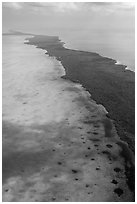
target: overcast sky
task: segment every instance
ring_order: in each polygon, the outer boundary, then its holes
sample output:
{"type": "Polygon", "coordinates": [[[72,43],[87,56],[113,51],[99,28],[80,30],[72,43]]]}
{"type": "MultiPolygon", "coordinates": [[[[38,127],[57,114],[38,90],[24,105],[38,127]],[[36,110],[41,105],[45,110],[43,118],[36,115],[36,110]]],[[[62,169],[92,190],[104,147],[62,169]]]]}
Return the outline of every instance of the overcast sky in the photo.
{"type": "Polygon", "coordinates": [[[3,32],[7,32],[9,29],[13,29],[21,31],[34,33],[41,34],[46,34],[61,35],[63,31],[63,33],[74,32],[77,30],[85,32],[89,30],[97,30],[101,32],[108,30],[112,32],[115,30],[122,29],[123,31],[134,32],[134,7],[133,3],[99,3],[95,2],[85,3],[84,2],[76,3],[71,2],[69,3],[43,3],[45,2],[40,3],[26,2],[15,3],[9,2],[11,3],[2,3],[3,7],[2,11],[3,15],[3,32]]]}

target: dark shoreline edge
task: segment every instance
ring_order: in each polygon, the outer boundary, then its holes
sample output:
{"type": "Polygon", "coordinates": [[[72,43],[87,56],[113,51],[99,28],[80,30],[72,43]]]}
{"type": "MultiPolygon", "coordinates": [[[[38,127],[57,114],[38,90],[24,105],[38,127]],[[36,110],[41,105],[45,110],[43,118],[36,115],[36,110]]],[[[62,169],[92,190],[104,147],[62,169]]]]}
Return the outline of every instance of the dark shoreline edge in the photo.
{"type": "Polygon", "coordinates": [[[134,114],[135,110],[135,73],[129,70],[125,70],[126,66],[124,65],[117,65],[115,60],[105,57],[103,57],[96,53],[74,50],[63,47],[63,43],[58,37],[54,36],[50,36],[32,35],[35,37],[25,39],[29,41],[24,43],[27,44],[34,45],[38,48],[46,50],[48,55],[56,57],[56,59],[60,61],[65,70],[66,74],[62,78],[78,83],[82,84],[83,87],[91,94],[91,98],[97,102],[97,104],[102,104],[106,108],[108,112],[107,116],[110,122],[110,123],[114,123],[117,132],[121,140],[116,143],[122,148],[121,154],[125,160],[125,167],[126,171],[127,183],[133,193],[135,189],[135,173],[133,153],[135,150],[134,140],[135,122],[134,114]]]}

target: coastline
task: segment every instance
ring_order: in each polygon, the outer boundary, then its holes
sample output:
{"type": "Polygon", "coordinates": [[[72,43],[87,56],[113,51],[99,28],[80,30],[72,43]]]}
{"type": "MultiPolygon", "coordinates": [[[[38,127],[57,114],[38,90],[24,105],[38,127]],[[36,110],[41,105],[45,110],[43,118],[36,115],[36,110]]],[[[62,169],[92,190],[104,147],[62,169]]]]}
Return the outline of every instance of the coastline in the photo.
{"type": "MultiPolygon", "coordinates": [[[[117,144],[121,147],[122,151],[121,155],[125,158],[125,165],[127,180],[127,182],[131,190],[134,191],[134,156],[133,155],[135,150],[134,139],[134,81],[134,72],[126,68],[127,66],[118,63],[116,60],[102,56],[97,53],[88,52],[76,50],[72,50],[64,47],[64,43],[58,37],[46,36],[37,36],[37,35],[32,38],[26,38],[30,41],[25,44],[30,44],[34,45],[38,48],[45,49],[48,55],[56,57],[56,59],[60,61],[65,70],[66,74],[61,78],[75,82],[81,84],[84,89],[91,95],[91,99],[95,100],[97,104],[100,104],[104,106],[108,112],[106,121],[110,121],[109,123],[116,128],[116,131],[121,141],[117,141],[117,144]],[[125,106],[127,102],[129,106],[125,106]],[[130,182],[131,177],[133,178],[130,182]],[[129,162],[130,168],[128,165],[129,162]],[[83,72],[86,71],[87,73],[83,72]]],[[[104,122],[104,127],[107,126],[104,122]]]]}
{"type": "Polygon", "coordinates": [[[74,82],[78,82],[90,93],[92,97],[98,104],[102,104],[106,109],[109,113],[108,116],[113,120],[116,125],[116,128],[121,139],[126,141],[129,145],[130,149],[134,152],[134,94],[134,83],[135,79],[134,76],[134,72],[124,69],[127,67],[124,65],[117,65],[115,60],[109,58],[103,57],[96,53],[81,51],[67,49],[63,47],[64,43],[57,37],[53,36],[40,36],[36,35],[32,38],[26,38],[30,41],[25,44],[31,44],[36,45],[37,48],[46,49],[50,56],[55,56],[62,64],[67,74],[62,78],[68,79],[74,82]],[[130,134],[130,137],[127,136],[130,134]]]}
{"type": "MultiPolygon", "coordinates": [[[[135,70],[133,70],[127,65],[118,60],[113,58],[114,57],[109,57],[106,55],[101,54],[97,52],[93,52],[98,54],[102,57],[104,57],[109,59],[114,60],[116,65],[121,65],[126,67],[124,68],[133,72],[135,72],[135,70]]],[[[70,49],[71,51],[71,46],[70,48],[66,46],[66,42],[65,44],[61,39],[62,44],[63,42],[63,47],[67,49],[70,49]]],[[[77,49],[74,50],[78,51],[82,51],[83,50],[77,49]]],[[[91,52],[92,52],[92,51],[91,50],[91,52]]]]}
{"type": "MultiPolygon", "coordinates": [[[[3,143],[4,147],[3,156],[3,189],[5,190],[3,199],[6,201],[24,201],[25,197],[30,202],[33,194],[33,201],[85,201],[95,202],[100,201],[134,201],[134,157],[126,142],[120,140],[112,120],[107,114],[105,107],[98,103],[93,99],[92,95],[82,83],[78,80],[73,78],[74,84],[70,78],[66,77],[66,70],[62,64],[62,55],[58,56],[60,60],[53,54],[49,55],[50,47],[55,51],[60,53],[61,49],[54,49],[54,45],[59,46],[55,39],[48,37],[46,43],[49,47],[49,50],[44,50],[36,49],[35,44],[31,46],[25,45],[26,51],[24,56],[26,67],[19,71],[23,70],[22,75],[27,72],[28,79],[25,84],[26,90],[23,89],[25,94],[29,96],[21,99],[23,103],[19,103],[22,108],[25,107],[22,118],[21,111],[18,111],[19,115],[11,114],[11,119],[14,118],[14,122],[9,120],[9,123],[3,120],[3,143]],[[51,124],[48,120],[50,120],[50,112],[55,113],[54,108],[57,110],[57,119],[54,114],[51,124]],[[34,98],[29,92],[29,81],[31,86],[34,84],[34,90],[33,88],[34,98]],[[11,188],[9,180],[15,178],[15,184],[11,188]],[[37,112],[33,111],[28,116],[30,104],[37,112]],[[46,59],[55,65],[50,68],[50,63],[46,65],[45,63],[46,59]],[[39,54],[38,59],[32,52],[39,54]],[[62,119],[61,115],[62,111],[65,111],[62,119]],[[22,127],[17,124],[21,120],[22,127]],[[21,191],[24,185],[28,187],[21,191]],[[49,103],[46,93],[49,94],[49,103]],[[65,179],[66,184],[62,178],[62,174],[65,179]],[[31,117],[36,113],[37,117],[31,117]],[[31,193],[33,189],[37,193],[31,193]],[[29,186],[31,181],[34,185],[29,186]],[[50,85],[56,83],[55,87],[50,85]],[[53,177],[56,171],[56,178],[53,177]],[[58,76],[56,82],[56,72],[58,76]],[[11,190],[14,188],[13,195],[11,190]],[[57,186],[62,188],[58,190],[57,186]],[[17,136],[18,140],[14,141],[17,136]],[[48,69],[50,72],[48,76],[48,69]],[[57,80],[59,83],[57,87],[57,80]],[[48,86],[46,90],[46,83],[48,86]],[[27,192],[28,197],[25,196],[27,192]],[[48,188],[44,185],[47,184],[48,188]],[[56,96],[56,90],[58,93],[56,96]],[[33,81],[30,80],[32,77],[33,81]]],[[[21,81],[21,78],[17,79],[15,70],[15,82],[21,81]]],[[[66,57],[72,58],[71,51],[69,57],[66,52],[66,57]]],[[[29,41],[25,39],[24,44],[29,44],[29,41]]],[[[83,51],[79,58],[82,59],[83,51]]],[[[72,67],[75,69],[77,63],[72,67]]],[[[78,56],[74,56],[78,61],[78,56]]]]}

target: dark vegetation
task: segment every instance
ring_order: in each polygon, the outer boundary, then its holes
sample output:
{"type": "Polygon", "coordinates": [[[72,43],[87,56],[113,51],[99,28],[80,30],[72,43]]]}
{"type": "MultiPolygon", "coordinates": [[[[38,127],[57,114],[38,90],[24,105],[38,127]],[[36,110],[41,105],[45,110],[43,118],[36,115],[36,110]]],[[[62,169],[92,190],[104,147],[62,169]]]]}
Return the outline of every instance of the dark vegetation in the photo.
{"type": "MultiPolygon", "coordinates": [[[[134,165],[132,162],[134,158],[126,158],[131,156],[130,150],[135,153],[135,73],[131,71],[125,69],[126,66],[122,65],[115,65],[116,61],[109,58],[103,57],[96,53],[87,52],[68,49],[63,47],[63,43],[57,37],[45,36],[34,36],[33,38],[29,38],[29,44],[35,45],[39,48],[47,50],[49,56],[55,56],[62,64],[67,74],[61,78],[72,80],[71,81],[82,84],[83,87],[91,94],[91,98],[95,100],[98,104],[102,104],[106,109],[109,112],[107,116],[109,116],[103,122],[105,129],[105,137],[112,137],[111,133],[112,125],[109,119],[110,117],[114,123],[119,136],[122,140],[127,142],[128,146],[124,145],[122,142],[118,144],[121,147],[122,151],[121,153],[125,160],[125,167],[127,179],[127,182],[132,192],[135,188],[134,183],[135,177],[134,173],[135,173],[134,165]]],[[[117,188],[113,191],[120,196],[123,194],[123,189],[117,188]]],[[[107,155],[111,159],[111,155],[109,151],[103,151],[102,153],[107,155]]],[[[120,168],[115,168],[114,171],[119,172],[120,168]]],[[[112,183],[116,184],[118,182],[113,179],[112,183]]],[[[108,148],[111,148],[111,145],[107,145],[108,148]]],[[[95,135],[99,133],[94,132],[95,135]]],[[[85,157],[89,157],[86,154],[85,157]]]]}
{"type": "Polygon", "coordinates": [[[64,43],[59,40],[57,36],[37,36],[37,35],[32,38],[29,38],[29,44],[35,45],[39,48],[47,50],[50,56],[55,56],[62,64],[65,69],[66,74],[63,78],[72,80],[72,81],[81,83],[86,90],[90,92],[91,96],[97,103],[102,104],[106,108],[109,113],[109,117],[114,120],[116,127],[118,133],[122,140],[128,142],[130,148],[134,151],[134,144],[135,122],[135,73],[125,69],[125,65],[116,65],[114,60],[109,58],[103,57],[96,53],[67,49],[63,47],[64,43]]]}

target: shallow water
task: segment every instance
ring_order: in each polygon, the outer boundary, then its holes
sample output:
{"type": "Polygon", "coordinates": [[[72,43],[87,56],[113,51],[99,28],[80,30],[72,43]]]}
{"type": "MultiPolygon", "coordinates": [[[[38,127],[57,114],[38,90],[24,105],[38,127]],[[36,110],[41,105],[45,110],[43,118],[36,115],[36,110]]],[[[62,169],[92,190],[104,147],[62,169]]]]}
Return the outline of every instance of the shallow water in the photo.
{"type": "Polygon", "coordinates": [[[60,77],[64,74],[64,70],[58,61],[45,55],[45,50],[37,49],[33,46],[29,46],[22,43],[25,37],[3,37],[4,42],[3,49],[3,114],[4,114],[3,118],[6,120],[10,120],[14,122],[23,123],[40,123],[54,121],[59,122],[67,113],[71,107],[68,105],[73,106],[69,100],[72,101],[73,97],[72,95],[62,91],[63,89],[70,86],[70,83],[63,81],[60,77]]]}
{"type": "Polygon", "coordinates": [[[120,148],[116,143],[116,138],[106,137],[103,122],[106,112],[105,108],[91,100],[89,94],[83,89],[81,85],[62,79],[61,76],[65,74],[63,67],[56,59],[45,54],[45,51],[23,43],[27,36],[3,36],[3,79],[2,83],[3,87],[3,119],[3,201],[27,201],[42,201],[46,202],[53,201],[71,201],[75,202],[80,201],[130,201],[132,198],[132,194],[128,188],[124,172],[124,163],[123,159],[119,154],[120,148]],[[117,187],[122,188],[122,196],[120,197],[114,192],[117,187]],[[111,184],[114,178],[117,178],[118,185],[111,184]],[[119,168],[121,172],[117,175],[114,168],[119,168]],[[108,149],[110,146],[112,150],[108,149]],[[109,154],[109,157],[105,154],[109,154]]]}

